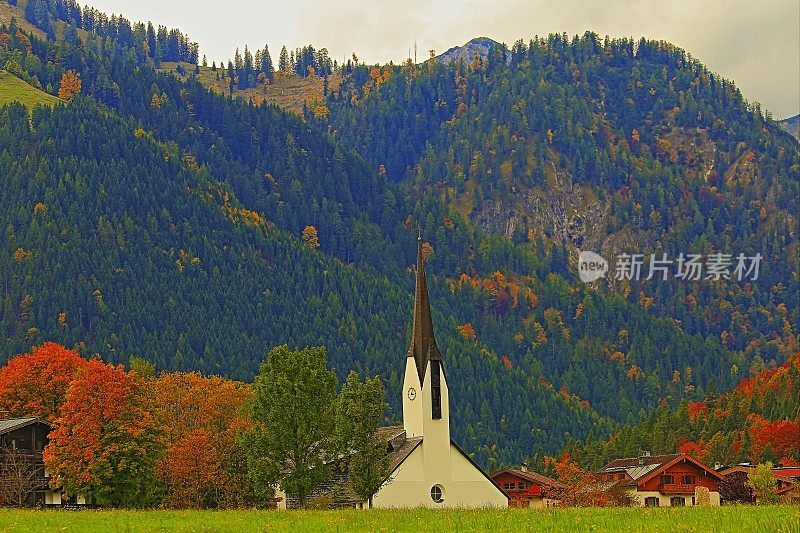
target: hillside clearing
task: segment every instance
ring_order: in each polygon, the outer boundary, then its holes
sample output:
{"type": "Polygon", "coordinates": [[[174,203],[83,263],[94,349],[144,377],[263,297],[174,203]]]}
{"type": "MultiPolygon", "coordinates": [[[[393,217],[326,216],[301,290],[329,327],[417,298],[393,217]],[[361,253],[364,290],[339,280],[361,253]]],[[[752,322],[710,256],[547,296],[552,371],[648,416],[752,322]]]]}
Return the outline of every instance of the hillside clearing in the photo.
{"type": "MultiPolygon", "coordinates": [[[[265,87],[261,85],[244,90],[234,89],[233,95],[243,99],[258,102],[260,97],[265,102],[277,105],[282,108],[300,115],[304,106],[315,100],[324,102],[324,80],[320,77],[302,77],[294,75],[276,77],[275,83],[265,87]]],[[[210,67],[201,67],[197,79],[203,86],[219,93],[228,93],[228,87],[225,81],[226,71],[223,67],[214,72],[210,67]]],[[[162,62],[160,71],[165,72],[170,72],[182,79],[188,79],[189,75],[196,67],[188,63],[179,63],[187,74],[182,75],[175,71],[179,64],[174,62],[162,62]]],[[[341,80],[341,74],[335,73],[329,77],[329,90],[334,91],[338,90],[341,80]]]]}
{"type": "Polygon", "coordinates": [[[55,105],[59,100],[55,97],[35,88],[13,75],[0,69],[0,106],[16,101],[20,102],[31,110],[38,104],[47,105],[55,105]]]}
{"type": "Polygon", "coordinates": [[[0,510],[0,530],[5,532],[18,531],[65,531],[69,532],[116,531],[290,531],[294,532],[341,531],[636,531],[748,531],[793,532],[800,531],[800,506],[727,506],[710,508],[582,508],[537,510],[515,509],[503,511],[469,510],[440,510],[304,511],[292,512],[270,511],[64,511],[0,510]]]}

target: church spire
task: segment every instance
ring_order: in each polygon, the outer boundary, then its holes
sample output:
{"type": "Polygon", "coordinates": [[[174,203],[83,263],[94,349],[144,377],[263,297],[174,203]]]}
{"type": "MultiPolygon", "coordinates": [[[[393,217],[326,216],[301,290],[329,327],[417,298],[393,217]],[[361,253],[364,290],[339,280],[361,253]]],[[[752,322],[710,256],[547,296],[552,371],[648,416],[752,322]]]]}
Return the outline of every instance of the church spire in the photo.
{"type": "Polygon", "coordinates": [[[426,280],[421,235],[418,239],[418,254],[416,272],[416,281],[412,336],[408,357],[414,357],[419,378],[420,384],[424,383],[425,375],[428,361],[441,361],[441,356],[435,340],[428,292],[426,280]]]}

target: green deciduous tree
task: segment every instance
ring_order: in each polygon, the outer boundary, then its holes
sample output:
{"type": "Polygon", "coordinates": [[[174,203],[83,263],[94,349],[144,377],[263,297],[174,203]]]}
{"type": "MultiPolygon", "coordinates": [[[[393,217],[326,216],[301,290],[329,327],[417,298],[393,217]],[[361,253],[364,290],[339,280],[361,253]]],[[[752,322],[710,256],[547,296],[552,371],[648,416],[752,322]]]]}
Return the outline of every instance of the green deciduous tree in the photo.
{"type": "Polygon", "coordinates": [[[336,426],[336,394],[337,376],[326,367],[326,350],[321,347],[292,351],[285,344],[270,351],[255,380],[252,412],[254,427],[244,437],[248,447],[248,463],[251,476],[258,487],[266,492],[277,485],[291,497],[296,498],[302,507],[315,485],[327,479],[331,472],[329,460],[336,456],[335,430],[336,426]]]}
{"type": "Polygon", "coordinates": [[[381,422],[385,405],[385,393],[379,377],[369,378],[361,383],[356,372],[351,370],[344,385],[340,396],[337,431],[342,447],[350,451],[349,468],[349,477],[353,490],[358,496],[372,504],[372,497],[378,490],[388,474],[389,461],[386,446],[377,436],[377,430],[381,422]]]}
{"type": "Polygon", "coordinates": [[[777,502],[777,481],[771,470],[773,466],[771,462],[767,462],[758,465],[754,471],[749,474],[748,479],[748,484],[753,490],[757,504],[768,504],[777,502]]]}

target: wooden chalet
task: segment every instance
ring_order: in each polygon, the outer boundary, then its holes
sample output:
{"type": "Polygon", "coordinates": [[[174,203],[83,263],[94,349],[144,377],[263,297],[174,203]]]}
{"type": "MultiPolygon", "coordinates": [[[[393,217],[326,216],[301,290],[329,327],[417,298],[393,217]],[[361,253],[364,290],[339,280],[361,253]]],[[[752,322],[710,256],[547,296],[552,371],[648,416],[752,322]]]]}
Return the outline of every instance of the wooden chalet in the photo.
{"type": "Polygon", "coordinates": [[[59,491],[50,489],[50,475],[45,466],[42,453],[49,441],[48,436],[52,428],[45,420],[33,417],[0,419],[0,505],[21,507],[70,506],[82,506],[86,503],[83,497],[75,497],[68,499],[59,491]]]}
{"type": "Polygon", "coordinates": [[[508,468],[497,471],[490,476],[504,491],[510,498],[509,507],[530,507],[539,508],[556,506],[559,502],[559,495],[567,489],[566,485],[541,474],[529,471],[527,467],[523,465],[520,469],[508,468]]]}
{"type": "MultiPolygon", "coordinates": [[[[800,468],[794,467],[776,467],[771,470],[773,476],[776,480],[777,494],[781,499],[787,502],[797,503],[800,498],[800,468]]],[[[738,465],[721,468],[717,470],[723,477],[734,476],[738,476],[744,484],[750,474],[754,471],[756,467],[750,464],[740,464],[738,465]]]]}
{"type": "Polygon", "coordinates": [[[617,459],[611,462],[595,473],[601,490],[609,490],[614,487],[623,487],[639,505],[656,507],[702,505],[720,505],[720,498],[718,490],[718,483],[722,478],[721,474],[687,454],[651,455],[645,451],[641,457],[617,459]],[[709,497],[706,503],[698,494],[700,487],[708,490],[709,497]]]}
{"type": "Polygon", "coordinates": [[[50,492],[42,455],[51,428],[47,423],[37,418],[12,418],[0,420],[0,504],[8,506],[33,506],[46,504],[50,492]]]}

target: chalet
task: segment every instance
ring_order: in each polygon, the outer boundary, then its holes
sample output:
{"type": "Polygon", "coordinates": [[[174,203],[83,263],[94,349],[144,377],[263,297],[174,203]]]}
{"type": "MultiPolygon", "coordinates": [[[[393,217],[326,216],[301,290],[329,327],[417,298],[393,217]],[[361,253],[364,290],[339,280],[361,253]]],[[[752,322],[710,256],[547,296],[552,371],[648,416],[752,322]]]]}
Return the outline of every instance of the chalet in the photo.
{"type": "Polygon", "coordinates": [[[67,498],[60,491],[54,490],[49,486],[50,474],[45,467],[42,454],[48,442],[48,437],[52,427],[44,420],[33,417],[13,418],[0,420],[0,505],[25,506],[82,506],[87,504],[82,496],[67,498]]]}
{"type": "MultiPolygon", "coordinates": [[[[379,435],[387,444],[390,460],[389,472],[384,483],[372,499],[371,506],[377,508],[507,508],[509,500],[507,494],[450,438],[449,388],[443,359],[435,340],[421,245],[421,240],[418,249],[416,287],[411,342],[407,356],[404,382],[402,391],[403,407],[403,425],[395,428],[380,428],[379,435]]],[[[368,507],[368,502],[360,501],[349,491],[346,472],[337,472],[332,482],[336,487],[318,487],[314,494],[327,492],[332,501],[361,508],[368,507]]],[[[293,507],[292,497],[278,490],[279,508],[293,507]]]]}
{"type": "MultiPolygon", "coordinates": [[[[773,475],[776,480],[777,495],[783,499],[793,501],[798,498],[798,489],[800,489],[800,477],[791,476],[791,474],[800,474],[800,469],[788,467],[776,467],[771,470],[773,475]]],[[[717,469],[718,473],[724,477],[733,476],[739,478],[740,482],[746,483],[749,474],[755,470],[755,466],[748,463],[717,469]]]]}
{"type": "Polygon", "coordinates": [[[543,475],[530,471],[524,464],[520,469],[508,468],[500,470],[492,474],[492,478],[510,497],[509,507],[528,507],[539,508],[556,506],[559,502],[559,495],[567,489],[567,485],[551,479],[543,475]]]}
{"type": "Polygon", "coordinates": [[[651,455],[645,451],[640,457],[619,459],[612,461],[596,473],[597,482],[604,485],[604,490],[609,490],[613,487],[623,487],[640,506],[684,506],[705,504],[699,493],[707,489],[709,498],[705,505],[720,505],[720,498],[717,484],[723,477],[714,470],[687,454],[651,455]]]}

